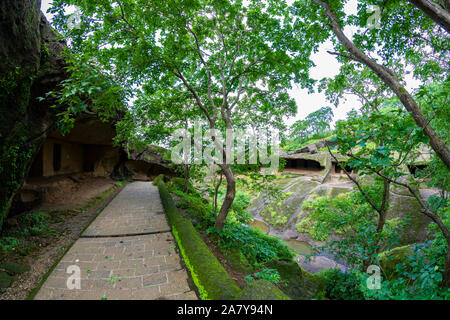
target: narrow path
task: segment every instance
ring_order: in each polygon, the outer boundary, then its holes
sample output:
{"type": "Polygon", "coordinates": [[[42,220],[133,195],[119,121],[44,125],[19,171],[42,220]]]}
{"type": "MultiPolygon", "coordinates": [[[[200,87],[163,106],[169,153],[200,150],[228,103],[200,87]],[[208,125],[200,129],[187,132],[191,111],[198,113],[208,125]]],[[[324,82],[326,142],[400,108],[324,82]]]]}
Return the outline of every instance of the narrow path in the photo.
{"type": "Polygon", "coordinates": [[[167,222],[157,188],[149,182],[135,182],[128,185],[111,202],[75,243],[52,272],[35,297],[36,300],[99,300],[103,299],[114,300],[197,299],[196,293],[189,288],[187,271],[182,267],[180,255],[175,251],[176,244],[167,222]],[[81,288],[69,289],[77,284],[76,275],[73,270],[79,270],[81,288]]]}

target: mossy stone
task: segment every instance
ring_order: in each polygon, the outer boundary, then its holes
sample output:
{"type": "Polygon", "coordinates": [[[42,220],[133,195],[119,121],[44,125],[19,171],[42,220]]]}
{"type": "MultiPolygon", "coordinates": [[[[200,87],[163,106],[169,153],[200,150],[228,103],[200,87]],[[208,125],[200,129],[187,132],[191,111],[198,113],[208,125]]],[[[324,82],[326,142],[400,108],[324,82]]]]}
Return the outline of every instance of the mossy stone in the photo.
{"type": "Polygon", "coordinates": [[[227,263],[230,267],[238,271],[245,273],[250,274],[253,272],[253,268],[250,264],[245,256],[242,252],[242,251],[237,248],[230,249],[232,250],[223,252],[224,255],[227,263]]]}
{"type": "Polygon", "coordinates": [[[423,214],[421,212],[421,207],[419,203],[415,198],[408,196],[403,196],[392,193],[389,202],[390,208],[388,214],[388,219],[399,218],[406,222],[406,226],[399,232],[400,241],[399,245],[406,245],[419,242],[424,242],[427,238],[427,234],[426,229],[431,220],[423,214]]]}
{"type": "Polygon", "coordinates": [[[325,279],[318,275],[310,273],[302,269],[302,273],[304,280],[304,295],[303,299],[311,300],[309,299],[321,300],[325,299],[326,292],[326,288],[325,279]]]}
{"type": "Polygon", "coordinates": [[[182,217],[166,187],[164,181],[160,178],[156,183],[159,189],[161,200],[172,228],[172,232],[176,240],[185,263],[190,271],[193,280],[199,291],[201,298],[205,300],[229,300],[233,299],[241,293],[241,290],[206,245],[190,221],[182,217]]]}
{"type": "Polygon", "coordinates": [[[6,288],[10,287],[13,281],[13,278],[5,272],[1,272],[0,270],[0,290],[6,289],[6,288]]]}
{"type": "Polygon", "coordinates": [[[252,282],[245,287],[237,298],[237,300],[291,300],[290,298],[273,284],[265,280],[258,280],[253,282],[252,282]]]}
{"type": "Polygon", "coordinates": [[[389,279],[396,278],[394,277],[398,276],[396,269],[397,264],[401,264],[405,262],[408,257],[413,254],[413,245],[405,245],[407,246],[398,247],[391,250],[380,253],[378,257],[380,266],[383,271],[385,276],[389,279]]]}
{"type": "Polygon", "coordinates": [[[3,262],[5,263],[0,264],[0,270],[4,270],[5,271],[9,274],[11,275],[15,275],[22,274],[30,270],[30,269],[28,266],[13,262],[3,262]]]}
{"type": "Polygon", "coordinates": [[[321,299],[324,294],[325,286],[324,280],[319,276],[311,274],[300,267],[297,262],[286,260],[271,260],[264,265],[268,268],[278,270],[281,277],[280,289],[291,298],[297,300],[321,299]]]}
{"type": "Polygon", "coordinates": [[[280,289],[291,298],[297,300],[301,300],[322,299],[325,295],[325,282],[323,278],[317,275],[314,275],[306,271],[299,266],[297,262],[286,260],[273,260],[266,263],[265,267],[278,270],[281,277],[280,289]]]}

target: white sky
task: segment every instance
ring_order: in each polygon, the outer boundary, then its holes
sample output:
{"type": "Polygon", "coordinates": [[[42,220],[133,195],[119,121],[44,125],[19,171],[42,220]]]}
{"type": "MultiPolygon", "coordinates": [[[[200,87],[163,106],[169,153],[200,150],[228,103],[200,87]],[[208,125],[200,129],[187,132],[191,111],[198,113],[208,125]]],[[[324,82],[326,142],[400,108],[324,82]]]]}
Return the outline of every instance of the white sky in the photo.
{"type": "MultiPolygon", "coordinates": [[[[289,91],[290,95],[296,100],[298,109],[297,115],[288,119],[286,124],[290,125],[299,119],[303,119],[309,114],[325,106],[331,106],[323,93],[318,93],[308,94],[307,90],[297,87],[289,91]]],[[[333,49],[331,43],[324,43],[320,47],[318,52],[311,57],[316,66],[310,72],[310,76],[314,79],[319,80],[325,77],[332,77],[339,73],[340,64],[335,57],[326,52],[333,49]]],[[[341,119],[345,119],[346,114],[353,108],[359,109],[361,104],[355,96],[347,95],[340,103],[336,109],[333,105],[334,118],[334,122],[341,119]]],[[[51,6],[52,0],[42,0],[41,10],[50,22],[53,16],[45,11],[51,6]]],[[[345,10],[347,14],[354,14],[356,11],[357,0],[349,0],[346,6],[345,10]]],[[[420,84],[416,81],[411,79],[407,79],[407,89],[411,90],[420,84]]],[[[346,29],[345,32],[351,39],[351,30],[346,29]]]]}

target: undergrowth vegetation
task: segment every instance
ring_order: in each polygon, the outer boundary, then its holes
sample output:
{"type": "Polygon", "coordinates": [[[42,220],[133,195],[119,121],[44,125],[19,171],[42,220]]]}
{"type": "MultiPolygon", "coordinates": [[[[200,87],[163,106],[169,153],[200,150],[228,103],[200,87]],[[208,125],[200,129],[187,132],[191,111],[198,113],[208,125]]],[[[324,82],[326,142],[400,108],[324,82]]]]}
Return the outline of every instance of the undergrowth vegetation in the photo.
{"type": "Polygon", "coordinates": [[[226,224],[222,231],[218,231],[214,228],[215,214],[211,202],[202,194],[190,186],[187,193],[183,193],[183,180],[179,178],[174,178],[167,184],[169,191],[178,196],[179,200],[178,206],[187,213],[186,218],[190,219],[199,231],[209,236],[216,244],[218,248],[226,250],[236,248],[242,252],[250,264],[255,267],[260,267],[266,262],[275,259],[285,259],[292,260],[295,255],[284,242],[277,238],[263,234],[260,230],[247,226],[251,220],[251,216],[246,209],[250,200],[247,194],[238,192],[229,215],[228,215],[226,224]]]}
{"type": "MultiPolygon", "coordinates": [[[[4,257],[14,255],[25,256],[29,255],[40,247],[55,241],[68,230],[67,228],[58,226],[59,223],[62,223],[74,217],[109,197],[116,187],[113,187],[102,194],[98,195],[83,207],[63,210],[28,212],[13,218],[17,224],[8,228],[4,228],[0,236],[0,260],[4,257]]],[[[123,184],[120,181],[116,186],[120,188],[123,184]]]]}

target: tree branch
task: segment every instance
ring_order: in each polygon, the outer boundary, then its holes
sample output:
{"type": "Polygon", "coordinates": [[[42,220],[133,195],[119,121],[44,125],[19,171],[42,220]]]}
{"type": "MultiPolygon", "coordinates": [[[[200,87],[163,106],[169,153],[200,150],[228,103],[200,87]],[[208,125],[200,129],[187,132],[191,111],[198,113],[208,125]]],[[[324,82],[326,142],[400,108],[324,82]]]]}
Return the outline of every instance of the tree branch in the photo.
{"type": "Polygon", "coordinates": [[[384,82],[392,89],[404,106],[410,113],[416,124],[423,130],[425,135],[429,138],[431,146],[436,153],[446,166],[450,170],[450,150],[440,138],[429,124],[418,105],[412,97],[399,81],[394,72],[384,66],[377,63],[361,51],[352,41],[347,38],[339,24],[339,20],[328,4],[323,1],[317,0],[310,0],[314,3],[324,8],[326,15],[328,18],[332,29],[340,42],[355,59],[370,68],[384,82]]]}
{"type": "Polygon", "coordinates": [[[449,11],[445,8],[443,8],[435,2],[428,0],[407,0],[414,5],[424,13],[431,19],[446,30],[450,34],[450,15],[449,11]]]}

